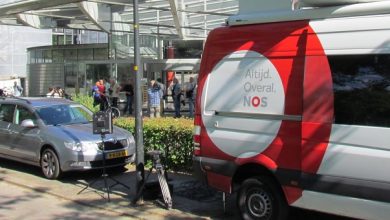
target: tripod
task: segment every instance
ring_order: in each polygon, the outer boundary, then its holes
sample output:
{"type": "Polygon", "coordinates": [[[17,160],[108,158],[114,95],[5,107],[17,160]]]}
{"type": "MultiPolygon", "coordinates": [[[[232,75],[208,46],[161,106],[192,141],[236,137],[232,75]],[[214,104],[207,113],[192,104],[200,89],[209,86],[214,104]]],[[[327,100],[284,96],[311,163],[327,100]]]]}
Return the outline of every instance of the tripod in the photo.
{"type": "Polygon", "coordinates": [[[172,200],[168,184],[165,175],[165,171],[163,166],[161,163],[160,156],[161,152],[156,150],[157,151],[151,151],[147,153],[148,155],[152,156],[152,162],[153,164],[149,171],[148,175],[147,175],[146,179],[141,186],[133,201],[134,205],[139,199],[143,193],[144,188],[145,190],[145,185],[151,174],[154,168],[157,172],[157,174],[159,183],[165,204],[167,209],[171,209],[172,207],[172,200]]]}
{"type": "MultiPolygon", "coordinates": [[[[109,176],[106,171],[106,156],[104,140],[105,138],[105,134],[103,133],[101,133],[101,137],[102,143],[100,150],[102,151],[103,158],[102,163],[103,167],[102,176],[104,181],[104,185],[106,190],[108,202],[110,202],[110,188],[111,188],[117,185],[120,185],[124,187],[129,190],[130,190],[130,187],[127,186],[114,178],[109,176]],[[107,179],[109,179],[115,183],[111,185],[108,184],[108,183],[107,179]]],[[[99,180],[100,179],[96,179],[86,185],[78,194],[80,194],[99,180]]]]}

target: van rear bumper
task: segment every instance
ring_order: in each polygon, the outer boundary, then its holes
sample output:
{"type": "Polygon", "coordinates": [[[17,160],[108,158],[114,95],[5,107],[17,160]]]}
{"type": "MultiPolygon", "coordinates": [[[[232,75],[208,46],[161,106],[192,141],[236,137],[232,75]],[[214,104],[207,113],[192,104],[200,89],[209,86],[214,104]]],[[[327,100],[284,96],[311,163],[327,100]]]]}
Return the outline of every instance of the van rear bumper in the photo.
{"type": "Polygon", "coordinates": [[[193,169],[195,177],[199,180],[205,183],[207,183],[207,176],[206,171],[202,169],[201,164],[201,159],[203,158],[199,157],[193,156],[193,169]]]}
{"type": "Polygon", "coordinates": [[[202,181],[207,181],[207,173],[210,172],[214,173],[228,177],[233,177],[234,174],[237,169],[237,166],[233,161],[221,160],[205,157],[198,157],[194,156],[193,159],[193,165],[194,173],[197,178],[202,181]]]}

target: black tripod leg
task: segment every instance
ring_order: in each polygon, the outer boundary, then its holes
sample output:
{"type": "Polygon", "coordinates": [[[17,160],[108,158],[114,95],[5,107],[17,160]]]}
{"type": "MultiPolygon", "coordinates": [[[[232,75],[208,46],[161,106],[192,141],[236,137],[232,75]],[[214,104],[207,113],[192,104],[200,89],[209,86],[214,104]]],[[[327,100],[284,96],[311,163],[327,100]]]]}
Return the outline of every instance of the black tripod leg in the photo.
{"type": "Polygon", "coordinates": [[[158,178],[160,185],[161,191],[163,196],[164,202],[167,208],[170,209],[172,208],[172,200],[168,184],[167,185],[167,181],[165,177],[165,173],[163,168],[159,168],[157,171],[158,178]]]}
{"type": "Polygon", "coordinates": [[[92,182],[88,183],[87,184],[82,190],[77,193],[78,195],[82,193],[84,191],[90,187],[96,182],[97,182],[98,179],[93,180],[92,182]]]}
{"type": "Polygon", "coordinates": [[[143,183],[140,188],[132,202],[134,204],[136,204],[137,200],[138,201],[142,194],[147,181],[148,180],[150,175],[152,172],[153,167],[151,168],[150,168],[149,172],[146,178],[143,182],[143,183]]]}
{"type": "Polygon", "coordinates": [[[107,194],[108,200],[109,203],[110,201],[110,187],[107,183],[107,174],[103,174],[104,178],[104,182],[107,194]]]}
{"type": "Polygon", "coordinates": [[[108,178],[112,180],[114,183],[115,184],[110,185],[110,189],[111,188],[117,185],[120,185],[124,187],[129,190],[130,190],[130,187],[122,183],[113,177],[108,176],[108,178]]]}

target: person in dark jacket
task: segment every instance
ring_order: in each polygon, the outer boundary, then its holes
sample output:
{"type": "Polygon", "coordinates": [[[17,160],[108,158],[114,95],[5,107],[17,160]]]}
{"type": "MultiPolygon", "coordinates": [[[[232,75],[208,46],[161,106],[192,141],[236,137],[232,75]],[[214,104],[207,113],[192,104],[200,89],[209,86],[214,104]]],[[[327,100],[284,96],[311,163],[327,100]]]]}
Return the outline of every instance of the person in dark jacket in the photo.
{"type": "Polygon", "coordinates": [[[132,113],[132,105],[134,94],[134,89],[130,81],[124,85],[121,91],[125,92],[126,96],[126,104],[124,109],[124,113],[125,115],[128,110],[128,114],[131,115],[132,113]]]}

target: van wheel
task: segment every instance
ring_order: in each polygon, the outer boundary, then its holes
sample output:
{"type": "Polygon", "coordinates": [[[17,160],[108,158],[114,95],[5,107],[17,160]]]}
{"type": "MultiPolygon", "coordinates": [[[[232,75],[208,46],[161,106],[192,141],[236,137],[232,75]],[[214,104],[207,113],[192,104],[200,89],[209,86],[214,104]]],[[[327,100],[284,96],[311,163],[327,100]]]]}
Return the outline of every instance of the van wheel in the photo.
{"type": "Polygon", "coordinates": [[[57,179],[60,177],[61,173],[59,160],[56,154],[52,149],[48,148],[44,150],[41,156],[41,168],[43,173],[46,178],[51,179],[57,179]]]}
{"type": "Polygon", "coordinates": [[[283,220],[287,219],[288,213],[288,206],[285,200],[280,191],[276,186],[277,184],[269,178],[265,176],[259,176],[245,180],[240,188],[238,195],[238,205],[240,212],[242,218],[246,220],[256,219],[265,220],[283,220]]]}

